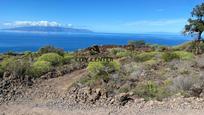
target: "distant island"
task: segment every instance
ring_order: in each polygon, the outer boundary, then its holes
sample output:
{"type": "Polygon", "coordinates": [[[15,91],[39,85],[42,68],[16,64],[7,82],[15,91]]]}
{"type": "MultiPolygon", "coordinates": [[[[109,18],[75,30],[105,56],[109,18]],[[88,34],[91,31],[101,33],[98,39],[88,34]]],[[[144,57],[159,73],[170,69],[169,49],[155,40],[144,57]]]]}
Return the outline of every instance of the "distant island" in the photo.
{"type": "Polygon", "coordinates": [[[26,26],[24,27],[18,27],[6,29],[2,29],[4,30],[11,31],[16,31],[31,32],[61,32],[76,33],[92,33],[93,31],[86,29],[80,29],[72,28],[60,27],[54,26],[56,27],[52,26],[26,26]]]}

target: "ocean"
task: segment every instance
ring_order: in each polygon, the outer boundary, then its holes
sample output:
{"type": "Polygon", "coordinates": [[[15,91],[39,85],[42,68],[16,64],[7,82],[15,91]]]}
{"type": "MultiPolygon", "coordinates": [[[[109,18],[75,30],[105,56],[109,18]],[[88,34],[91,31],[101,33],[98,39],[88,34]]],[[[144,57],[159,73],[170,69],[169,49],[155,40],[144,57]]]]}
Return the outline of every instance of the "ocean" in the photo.
{"type": "Polygon", "coordinates": [[[18,52],[31,51],[36,51],[40,48],[47,45],[52,45],[56,47],[64,49],[66,51],[75,51],[81,49],[86,48],[93,45],[123,45],[127,44],[129,40],[143,40],[151,44],[155,44],[171,46],[178,45],[188,41],[192,39],[189,37],[178,34],[125,34],[113,33],[115,34],[107,33],[88,33],[84,34],[56,33],[38,33],[18,32],[0,32],[0,53],[4,53],[10,51],[18,52]]]}

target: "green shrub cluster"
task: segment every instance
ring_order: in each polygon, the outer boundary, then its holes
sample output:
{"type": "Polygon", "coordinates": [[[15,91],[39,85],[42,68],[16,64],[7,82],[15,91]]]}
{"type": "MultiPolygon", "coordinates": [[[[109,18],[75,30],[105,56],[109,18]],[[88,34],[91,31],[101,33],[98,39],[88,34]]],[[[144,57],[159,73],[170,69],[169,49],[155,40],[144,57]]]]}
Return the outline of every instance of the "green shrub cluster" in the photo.
{"type": "Polygon", "coordinates": [[[175,51],[174,53],[179,56],[180,59],[186,60],[193,59],[194,56],[193,53],[185,51],[175,51]]]}
{"type": "Polygon", "coordinates": [[[175,54],[177,53],[171,52],[164,52],[162,56],[162,59],[167,62],[168,62],[174,59],[180,59],[179,55],[175,54]]]}
{"type": "Polygon", "coordinates": [[[174,60],[172,59],[177,59],[188,60],[193,59],[194,55],[193,53],[185,51],[175,51],[173,52],[164,52],[162,56],[162,58],[163,60],[168,62],[169,61],[174,60]]]}
{"type": "Polygon", "coordinates": [[[138,62],[142,62],[150,60],[154,58],[156,58],[154,57],[158,54],[160,54],[160,52],[141,52],[143,53],[136,54],[133,56],[134,60],[138,62]]]}
{"type": "Polygon", "coordinates": [[[120,64],[118,62],[114,61],[110,62],[91,62],[89,63],[87,69],[88,67],[88,71],[92,74],[101,74],[105,72],[106,73],[110,73],[115,71],[119,71],[120,69],[120,64]]]}
{"type": "Polygon", "coordinates": [[[60,65],[63,64],[63,57],[56,53],[46,53],[48,54],[44,54],[38,58],[38,61],[45,61],[49,62],[54,66],[60,65]]]}
{"type": "Polygon", "coordinates": [[[130,56],[130,52],[126,51],[122,52],[118,52],[116,53],[116,57],[120,58],[130,56]]]}
{"type": "Polygon", "coordinates": [[[32,65],[30,70],[29,73],[30,75],[34,77],[38,77],[46,73],[51,70],[51,66],[52,67],[50,62],[44,61],[35,61],[37,62],[33,63],[33,65],[32,65]]]}
{"type": "Polygon", "coordinates": [[[62,56],[64,55],[64,50],[59,48],[54,48],[56,47],[52,46],[48,45],[50,46],[46,46],[39,49],[38,53],[42,54],[51,53],[56,53],[62,56]]]}
{"type": "Polygon", "coordinates": [[[30,64],[27,60],[21,59],[17,59],[10,57],[12,58],[7,58],[2,61],[0,65],[1,71],[5,72],[6,71],[10,73],[12,73],[12,75],[17,76],[25,76],[28,72],[29,67],[30,69],[30,64]]]}
{"type": "Polygon", "coordinates": [[[133,45],[137,47],[144,46],[146,44],[144,40],[130,40],[132,41],[128,41],[128,45],[133,45]]]}
{"type": "Polygon", "coordinates": [[[89,72],[89,74],[90,76],[85,79],[81,80],[84,81],[86,82],[84,83],[92,84],[99,80],[103,80],[104,82],[108,82],[109,80],[109,74],[113,72],[121,70],[120,69],[120,64],[118,62],[114,61],[110,62],[91,62],[89,63],[87,68],[89,72]]]}
{"type": "Polygon", "coordinates": [[[69,53],[65,54],[64,53],[63,62],[64,64],[68,64],[72,62],[74,58],[75,57],[71,54],[67,54],[69,53]]]}
{"type": "Polygon", "coordinates": [[[115,55],[120,52],[126,52],[126,50],[121,48],[113,48],[109,50],[112,55],[115,55]]]}
{"type": "Polygon", "coordinates": [[[3,77],[4,71],[1,65],[0,66],[0,78],[3,77]]]}
{"type": "Polygon", "coordinates": [[[157,85],[155,82],[149,81],[148,82],[142,83],[135,87],[137,88],[134,89],[134,93],[140,97],[144,98],[146,100],[154,99],[161,100],[166,97],[170,95],[167,91],[166,93],[165,87],[157,85]]]}

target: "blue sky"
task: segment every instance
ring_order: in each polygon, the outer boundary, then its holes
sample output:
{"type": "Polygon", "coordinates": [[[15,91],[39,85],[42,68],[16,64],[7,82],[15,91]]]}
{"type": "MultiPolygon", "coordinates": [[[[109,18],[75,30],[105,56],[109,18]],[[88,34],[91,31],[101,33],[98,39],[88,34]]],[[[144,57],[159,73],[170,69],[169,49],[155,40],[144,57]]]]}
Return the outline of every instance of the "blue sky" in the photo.
{"type": "Polygon", "coordinates": [[[17,26],[28,25],[61,26],[66,26],[78,28],[84,28],[92,30],[98,32],[106,32],[129,33],[134,33],[157,32],[181,32],[187,20],[190,16],[190,12],[194,6],[203,2],[203,0],[0,0],[0,28],[3,28],[17,26]]]}

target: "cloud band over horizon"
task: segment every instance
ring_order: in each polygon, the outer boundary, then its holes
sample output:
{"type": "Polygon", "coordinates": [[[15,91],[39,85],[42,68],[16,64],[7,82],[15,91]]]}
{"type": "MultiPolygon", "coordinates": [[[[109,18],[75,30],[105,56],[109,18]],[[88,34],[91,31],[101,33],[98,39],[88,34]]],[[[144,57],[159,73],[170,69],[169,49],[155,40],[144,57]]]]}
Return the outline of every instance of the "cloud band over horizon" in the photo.
{"type": "Polygon", "coordinates": [[[66,24],[68,25],[63,24],[53,21],[15,21],[13,22],[7,22],[2,24],[5,26],[15,27],[24,26],[37,26],[52,27],[58,27],[65,26],[70,27],[73,25],[71,24],[66,24]]]}
{"type": "Polygon", "coordinates": [[[89,29],[93,31],[100,32],[105,32],[110,31],[110,33],[112,29],[113,32],[120,32],[122,33],[126,32],[127,29],[132,30],[130,33],[134,33],[153,32],[178,32],[182,31],[183,28],[186,23],[187,23],[187,19],[182,18],[178,18],[176,19],[167,19],[149,20],[138,20],[126,22],[125,21],[123,22],[111,24],[103,23],[94,24],[94,26],[89,24],[84,24],[87,26],[78,25],[80,26],[74,26],[71,24],[65,24],[54,21],[18,21],[2,23],[3,24],[5,28],[12,27],[32,26],[36,26],[53,27],[61,27],[84,28],[89,29]],[[110,30],[108,30],[109,28],[110,30]]]}

